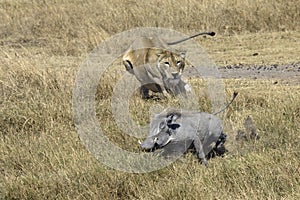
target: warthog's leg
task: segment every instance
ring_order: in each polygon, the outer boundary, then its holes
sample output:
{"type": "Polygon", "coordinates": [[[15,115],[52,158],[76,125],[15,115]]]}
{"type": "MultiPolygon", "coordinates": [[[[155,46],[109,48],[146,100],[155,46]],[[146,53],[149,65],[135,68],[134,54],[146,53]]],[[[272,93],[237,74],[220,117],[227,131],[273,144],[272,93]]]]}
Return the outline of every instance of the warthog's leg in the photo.
{"type": "Polygon", "coordinates": [[[225,144],[227,136],[225,133],[221,132],[221,135],[220,135],[218,140],[217,141],[215,146],[216,146],[217,149],[219,146],[223,146],[225,144]]]}
{"type": "Polygon", "coordinates": [[[195,138],[193,142],[195,148],[197,153],[198,158],[200,159],[202,164],[206,166],[207,166],[208,163],[206,157],[205,159],[205,154],[203,150],[203,146],[199,138],[195,138]]]}
{"type": "Polygon", "coordinates": [[[227,135],[222,132],[215,144],[215,145],[212,149],[212,150],[207,153],[206,154],[206,158],[209,159],[210,159],[217,156],[223,156],[227,151],[225,147],[225,144],[227,135]]]}

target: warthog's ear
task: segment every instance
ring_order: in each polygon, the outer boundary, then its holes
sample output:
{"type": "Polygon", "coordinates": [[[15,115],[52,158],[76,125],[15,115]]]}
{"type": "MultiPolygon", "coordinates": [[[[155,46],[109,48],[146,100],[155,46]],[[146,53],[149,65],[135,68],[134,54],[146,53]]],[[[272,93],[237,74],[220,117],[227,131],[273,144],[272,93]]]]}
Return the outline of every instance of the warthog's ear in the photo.
{"type": "Polygon", "coordinates": [[[128,60],[124,60],[123,63],[127,71],[131,72],[132,74],[133,70],[133,66],[132,63],[128,60]]]}
{"type": "Polygon", "coordinates": [[[167,124],[171,124],[175,122],[181,115],[182,114],[176,113],[172,113],[166,116],[166,118],[167,124]]]}

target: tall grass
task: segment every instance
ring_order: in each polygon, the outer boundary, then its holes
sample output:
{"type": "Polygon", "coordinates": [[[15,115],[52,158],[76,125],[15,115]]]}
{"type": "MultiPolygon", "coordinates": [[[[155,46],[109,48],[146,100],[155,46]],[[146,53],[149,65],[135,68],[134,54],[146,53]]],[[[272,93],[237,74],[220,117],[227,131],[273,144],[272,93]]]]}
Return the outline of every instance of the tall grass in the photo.
{"type": "Polygon", "coordinates": [[[111,1],[78,1],[74,0],[66,1],[30,1],[26,0],[22,1],[6,1],[2,0],[0,4],[0,15],[3,19],[0,23],[0,39],[9,38],[8,43],[13,43],[17,42],[26,45],[47,46],[52,54],[58,54],[77,55],[80,53],[85,53],[93,48],[102,40],[110,35],[133,28],[146,26],[171,28],[188,34],[206,30],[211,30],[215,31],[219,34],[230,34],[256,32],[285,31],[299,30],[299,14],[300,6],[297,0],[286,1],[276,0],[266,0],[244,1],[232,0],[208,1],[204,0],[200,1],[193,0],[177,1],[165,0],[167,1],[158,1],[140,2],[127,0],[125,1],[119,1],[115,0],[111,1]]]}
{"type": "MultiPolygon", "coordinates": [[[[299,195],[299,137],[298,133],[299,125],[299,104],[300,94],[298,85],[273,84],[273,81],[229,80],[225,81],[228,100],[235,89],[241,93],[224,119],[225,130],[228,135],[227,147],[230,151],[225,157],[211,159],[208,168],[201,166],[195,155],[190,153],[166,168],[147,174],[129,174],[116,171],[105,167],[86,151],[85,147],[81,144],[72,121],[71,95],[73,87],[71,83],[74,78],[74,72],[60,72],[27,67],[16,67],[1,77],[1,139],[0,143],[1,155],[1,197],[8,199],[39,199],[43,198],[60,199],[88,198],[121,199],[147,199],[158,198],[162,199],[237,198],[254,199],[267,198],[276,199],[280,198],[297,199],[299,195]],[[243,129],[243,121],[248,115],[252,117],[257,127],[260,136],[260,140],[253,142],[236,143],[234,139],[237,129],[243,129]]],[[[119,130],[114,128],[114,120],[110,111],[109,94],[96,105],[100,124],[107,131],[107,135],[111,140],[124,149],[139,151],[136,139],[128,136],[124,137],[119,130]]],[[[147,122],[145,115],[141,115],[141,104],[146,108],[155,102],[148,101],[143,104],[141,99],[136,99],[134,104],[131,108],[133,114],[137,120],[147,122]]],[[[193,84],[203,84],[194,80],[193,84]]],[[[5,72],[2,68],[1,75],[5,72]]]]}

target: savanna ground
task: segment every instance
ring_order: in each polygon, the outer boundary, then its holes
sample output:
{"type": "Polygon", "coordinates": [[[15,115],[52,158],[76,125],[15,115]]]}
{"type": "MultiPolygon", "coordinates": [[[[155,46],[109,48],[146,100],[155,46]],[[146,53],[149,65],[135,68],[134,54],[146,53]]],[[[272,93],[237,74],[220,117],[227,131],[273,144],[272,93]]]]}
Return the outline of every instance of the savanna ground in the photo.
{"type": "MultiPolygon", "coordinates": [[[[7,199],[300,199],[299,133],[300,109],[299,63],[300,47],[300,6],[299,1],[262,0],[258,1],[206,1],[155,1],[139,3],[134,1],[54,1],[0,0],[0,7],[0,149],[0,199],[7,199]],[[77,71],[89,52],[111,35],[136,27],[146,26],[171,28],[189,35],[204,30],[212,30],[217,32],[217,36],[196,39],[220,68],[223,75],[228,100],[234,91],[239,91],[239,96],[223,117],[225,128],[229,138],[227,144],[229,151],[225,156],[211,159],[207,168],[200,165],[195,155],[189,154],[161,170],[143,174],[131,174],[108,168],[96,160],[86,149],[79,139],[73,120],[72,101],[72,93],[77,71]],[[234,139],[237,129],[243,129],[244,119],[249,115],[253,118],[260,136],[260,140],[237,143],[234,139]],[[277,71],[276,75],[260,77],[257,71],[248,78],[246,73],[249,66],[278,66],[281,70],[277,71]],[[228,65],[246,69],[241,76],[236,76],[228,65]],[[290,76],[280,76],[291,70],[290,76]]],[[[99,84],[96,100],[97,115],[100,123],[110,139],[121,147],[133,151],[140,151],[137,144],[137,139],[124,134],[115,126],[110,107],[110,98],[117,75],[107,76],[107,81],[99,84]]],[[[133,96],[131,107],[134,118],[142,124],[148,124],[148,108],[155,102],[142,100],[133,96]]],[[[210,111],[209,99],[205,95],[205,83],[200,79],[189,80],[193,87],[204,88],[199,94],[200,109],[210,111]]]]}

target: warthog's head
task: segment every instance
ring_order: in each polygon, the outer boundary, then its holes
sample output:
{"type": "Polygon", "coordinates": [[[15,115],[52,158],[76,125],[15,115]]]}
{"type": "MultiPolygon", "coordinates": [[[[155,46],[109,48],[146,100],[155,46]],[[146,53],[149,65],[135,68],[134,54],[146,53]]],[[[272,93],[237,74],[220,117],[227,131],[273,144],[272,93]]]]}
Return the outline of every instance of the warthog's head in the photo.
{"type": "Polygon", "coordinates": [[[145,141],[142,144],[141,142],[141,147],[146,150],[150,150],[150,151],[154,150],[158,148],[162,148],[175,139],[175,130],[181,126],[180,124],[172,123],[172,119],[167,118],[167,119],[162,121],[157,128],[157,131],[155,135],[151,135],[147,137],[145,141]]]}

